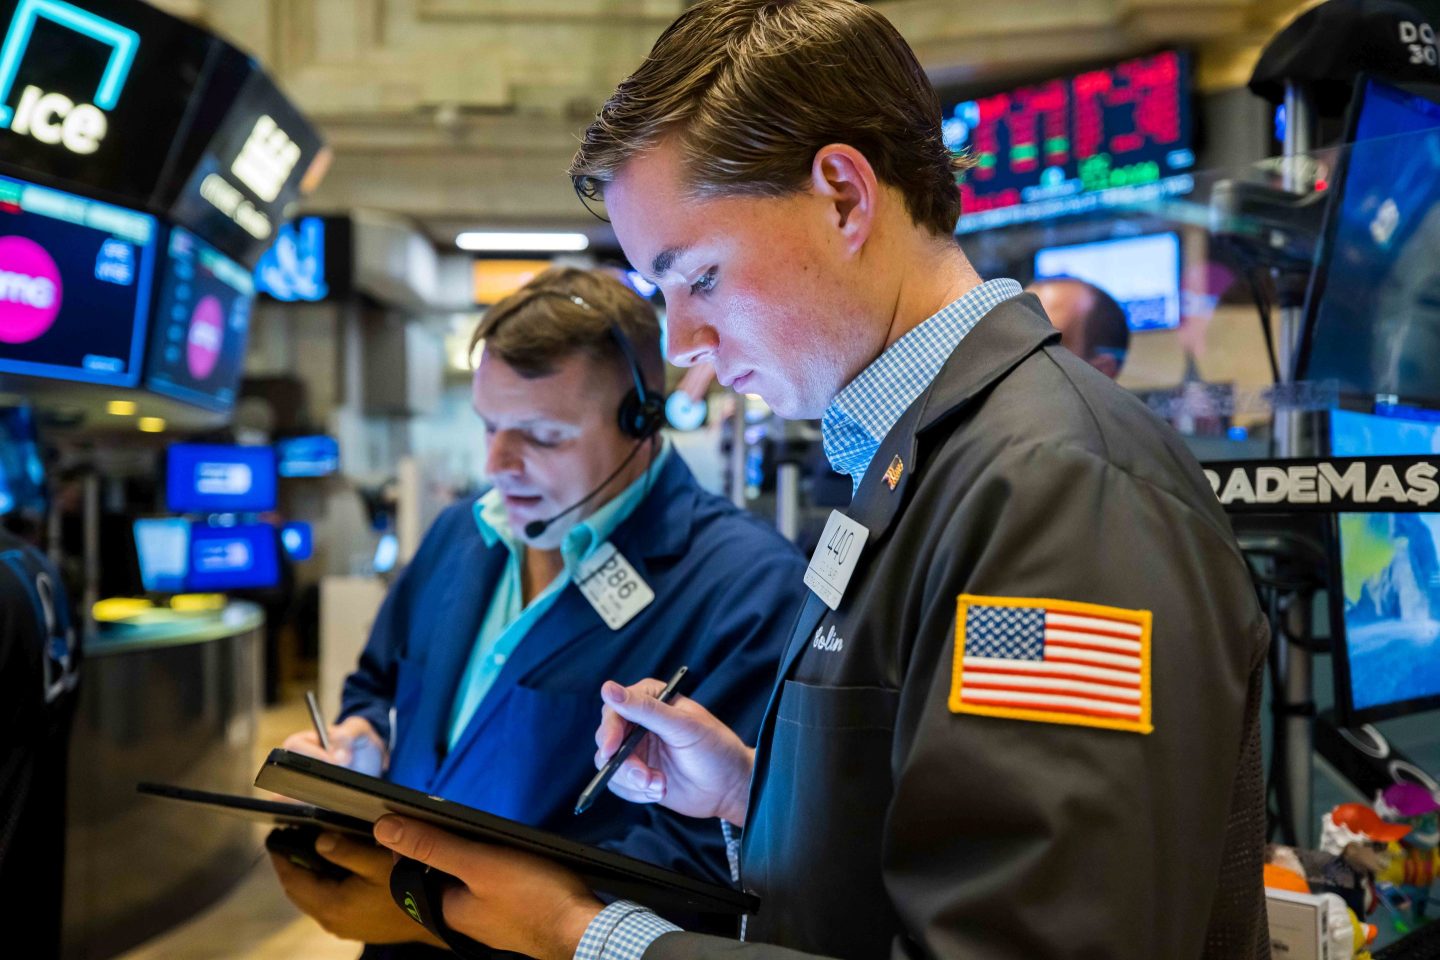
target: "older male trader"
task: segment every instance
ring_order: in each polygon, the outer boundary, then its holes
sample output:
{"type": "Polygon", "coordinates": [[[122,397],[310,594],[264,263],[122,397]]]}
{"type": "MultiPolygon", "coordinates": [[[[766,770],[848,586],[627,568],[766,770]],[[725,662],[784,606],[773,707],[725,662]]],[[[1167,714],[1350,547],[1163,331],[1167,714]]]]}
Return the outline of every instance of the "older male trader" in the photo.
{"type": "MultiPolygon", "coordinates": [[[[660,333],[654,309],[606,274],[569,269],[548,272],[486,313],[474,337],[484,348],[474,376],[474,404],[486,431],[490,492],[445,511],[383,605],[358,669],[346,682],[340,719],[330,732],[335,761],[354,763],[370,754],[394,782],[714,880],[728,877],[724,846],[715,829],[663,809],[635,807],[607,794],[580,818],[571,811],[587,780],[601,680],[618,676],[633,681],[690,667],[690,695],[753,737],[776,668],[780,645],[801,601],[801,558],[792,546],[762,521],[701,490],[680,457],[659,440],[660,333]],[[612,548],[633,571],[634,588],[606,600],[608,620],[577,586],[577,572],[612,548]]],[[[342,882],[328,881],[274,858],[286,891],[299,906],[340,937],[367,941],[369,958],[425,956],[437,942],[393,903],[388,888],[391,853],[331,835],[316,849],[356,874],[342,882]]],[[[292,735],[286,746],[323,755],[313,731],[292,735]]]]}

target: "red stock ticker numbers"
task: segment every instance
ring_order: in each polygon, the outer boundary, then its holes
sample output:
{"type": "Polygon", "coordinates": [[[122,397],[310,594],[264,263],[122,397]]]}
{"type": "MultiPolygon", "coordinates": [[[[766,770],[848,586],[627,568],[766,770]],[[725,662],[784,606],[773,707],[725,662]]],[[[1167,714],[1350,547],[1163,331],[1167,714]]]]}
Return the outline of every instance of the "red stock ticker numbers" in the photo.
{"type": "Polygon", "coordinates": [[[1086,204],[1073,202],[1086,195],[1116,188],[1174,185],[1173,178],[1194,166],[1188,105],[1188,65],[1183,53],[1171,51],[960,103],[947,110],[944,127],[945,142],[956,153],[967,153],[977,162],[961,182],[964,212],[961,227],[995,226],[1086,209],[1086,204]],[[1000,211],[1031,206],[1030,211],[1000,211]]]}

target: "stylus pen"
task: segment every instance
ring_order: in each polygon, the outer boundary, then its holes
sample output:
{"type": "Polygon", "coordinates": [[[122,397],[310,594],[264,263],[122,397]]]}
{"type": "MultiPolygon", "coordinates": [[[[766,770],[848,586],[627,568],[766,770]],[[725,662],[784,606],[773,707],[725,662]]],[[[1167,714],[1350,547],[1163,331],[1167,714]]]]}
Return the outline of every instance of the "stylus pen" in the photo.
{"type": "Polygon", "coordinates": [[[313,690],[307,690],[306,699],[312,721],[322,747],[328,755],[331,748],[325,725],[323,721],[315,694],[313,690]]]}
{"type": "MultiPolygon", "coordinates": [[[[648,731],[637,723],[625,738],[617,751],[595,775],[578,798],[574,811],[577,816],[590,807],[596,798],[635,749],[648,731]]],[[[670,679],[657,698],[661,703],[667,703],[672,699],[688,670],[687,666],[681,666],[670,679]]]]}

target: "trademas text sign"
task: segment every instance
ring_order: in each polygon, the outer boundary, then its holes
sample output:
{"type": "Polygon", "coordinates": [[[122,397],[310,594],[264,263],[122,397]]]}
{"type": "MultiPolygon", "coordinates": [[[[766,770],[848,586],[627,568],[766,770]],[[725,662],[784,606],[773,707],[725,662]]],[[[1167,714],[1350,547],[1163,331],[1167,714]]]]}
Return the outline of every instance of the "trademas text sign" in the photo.
{"type": "Polygon", "coordinates": [[[1440,508],[1440,455],[1235,461],[1206,463],[1202,467],[1213,491],[1228,513],[1430,512],[1440,508]]]}

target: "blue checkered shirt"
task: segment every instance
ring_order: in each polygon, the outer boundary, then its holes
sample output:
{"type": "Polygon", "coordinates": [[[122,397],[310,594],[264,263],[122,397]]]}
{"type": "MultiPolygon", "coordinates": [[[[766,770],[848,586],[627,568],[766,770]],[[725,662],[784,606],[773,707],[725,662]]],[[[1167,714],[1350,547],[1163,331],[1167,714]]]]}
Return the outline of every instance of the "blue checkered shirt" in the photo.
{"type": "Polygon", "coordinates": [[[1012,279],[996,279],[981,284],[948,305],[893,343],[836,396],[821,418],[824,452],[834,470],[852,477],[852,493],[857,491],[881,442],[909,406],[927,389],[960,342],[990,310],[1023,292],[1021,286],[1012,279]]]}
{"type": "MultiPolygon", "coordinates": [[[[989,310],[1023,292],[1015,280],[999,279],[984,283],[953,302],[897,340],[836,396],[822,419],[824,450],[834,470],[850,475],[856,490],[879,445],[903,413],[928,387],[963,338],[989,310]]],[[[681,929],[641,906],[627,901],[618,901],[605,908],[588,926],[577,948],[574,960],[641,960],[646,949],[663,934],[681,929]]],[[[726,828],[727,857],[731,862],[732,875],[738,880],[738,842],[726,828]]]]}

